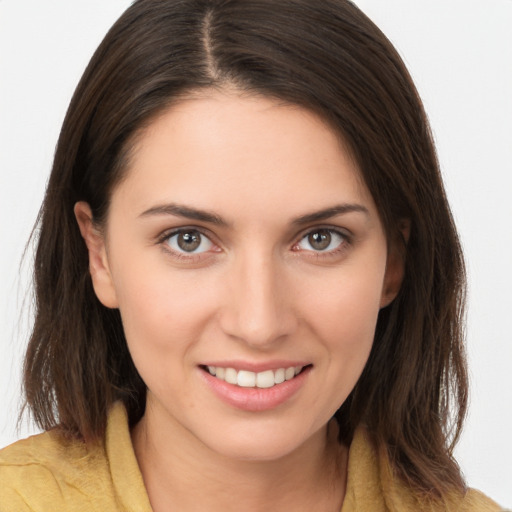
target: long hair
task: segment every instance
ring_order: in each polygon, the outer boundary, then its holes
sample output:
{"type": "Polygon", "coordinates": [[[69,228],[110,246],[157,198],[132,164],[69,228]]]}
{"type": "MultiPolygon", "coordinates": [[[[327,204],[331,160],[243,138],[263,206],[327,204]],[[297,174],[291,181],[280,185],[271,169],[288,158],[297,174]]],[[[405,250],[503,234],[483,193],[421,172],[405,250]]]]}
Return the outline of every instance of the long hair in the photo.
{"type": "Polygon", "coordinates": [[[467,379],[463,345],[464,266],[458,238],[444,191],[430,129],[416,89],[399,55],[381,31],[348,0],[137,0],[117,21],[96,51],[77,88],[64,121],[44,202],[40,211],[35,262],[36,317],[26,357],[24,378],[26,399],[37,423],[46,430],[55,426],[87,440],[103,436],[110,405],[118,399],[125,403],[132,425],[144,414],[146,389],[128,353],[119,312],[105,308],[95,297],[89,273],[87,252],[72,211],[76,201],[88,201],[98,225],[106,220],[111,192],[123,176],[136,135],[174,101],[197,89],[229,87],[295,104],[317,113],[345,140],[355,156],[363,178],[374,199],[390,242],[401,240],[401,227],[406,220],[411,233],[404,247],[405,275],[398,298],[379,314],[373,347],[362,377],[336,415],[342,439],[349,442],[356,426],[364,424],[377,445],[386,447],[395,470],[409,486],[439,497],[449,490],[465,488],[452,454],[466,410],[467,379]]]}

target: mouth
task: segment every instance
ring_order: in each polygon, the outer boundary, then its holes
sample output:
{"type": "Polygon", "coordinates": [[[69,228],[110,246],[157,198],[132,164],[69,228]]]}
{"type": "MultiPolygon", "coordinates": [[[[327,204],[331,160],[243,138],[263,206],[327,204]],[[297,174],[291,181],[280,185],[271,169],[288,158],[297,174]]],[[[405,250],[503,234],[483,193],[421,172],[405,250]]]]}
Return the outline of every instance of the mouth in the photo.
{"type": "Polygon", "coordinates": [[[201,366],[202,369],[217,379],[236,386],[244,388],[253,388],[268,389],[293,379],[312,366],[311,364],[303,366],[292,366],[266,370],[259,372],[255,372],[247,370],[237,370],[231,367],[211,366],[201,366]]]}

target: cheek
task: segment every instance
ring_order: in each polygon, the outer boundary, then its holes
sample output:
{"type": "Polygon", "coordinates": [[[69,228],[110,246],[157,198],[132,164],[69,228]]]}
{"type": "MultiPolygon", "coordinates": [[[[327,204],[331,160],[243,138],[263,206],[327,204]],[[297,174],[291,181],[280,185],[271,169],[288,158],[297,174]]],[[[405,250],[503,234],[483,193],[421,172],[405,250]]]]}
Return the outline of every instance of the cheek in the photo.
{"type": "Polygon", "coordinates": [[[333,272],[328,279],[309,284],[310,291],[307,295],[301,294],[306,299],[308,304],[303,303],[302,310],[308,311],[311,322],[323,331],[330,333],[330,338],[336,337],[336,333],[347,336],[345,341],[354,340],[373,339],[376,322],[380,307],[384,275],[384,265],[368,267],[362,265],[358,268],[354,267],[347,267],[338,273],[333,272]]]}
{"type": "Polygon", "coordinates": [[[373,297],[361,294],[359,297],[356,293],[342,293],[323,310],[323,315],[319,315],[317,324],[320,338],[329,352],[334,371],[340,373],[350,386],[354,385],[367,360],[373,344],[375,330],[379,309],[377,300],[373,297]]]}
{"type": "Polygon", "coordinates": [[[325,367],[321,370],[326,373],[326,396],[330,396],[337,408],[344,401],[355,385],[368,359],[373,343],[376,324],[380,308],[380,301],[384,272],[383,268],[376,267],[373,272],[367,268],[364,272],[356,272],[355,268],[347,272],[341,272],[327,281],[321,286],[317,286],[300,308],[307,313],[307,323],[317,339],[321,341],[325,355],[325,367]]]}
{"type": "Polygon", "coordinates": [[[193,347],[211,314],[214,302],[213,295],[208,287],[201,283],[201,279],[191,273],[171,271],[167,265],[147,265],[143,271],[134,263],[118,274],[116,282],[116,290],[127,343],[135,364],[143,377],[146,369],[151,373],[164,366],[171,366],[179,360],[182,360],[193,347]],[[165,357],[171,355],[175,357],[165,357]]]}

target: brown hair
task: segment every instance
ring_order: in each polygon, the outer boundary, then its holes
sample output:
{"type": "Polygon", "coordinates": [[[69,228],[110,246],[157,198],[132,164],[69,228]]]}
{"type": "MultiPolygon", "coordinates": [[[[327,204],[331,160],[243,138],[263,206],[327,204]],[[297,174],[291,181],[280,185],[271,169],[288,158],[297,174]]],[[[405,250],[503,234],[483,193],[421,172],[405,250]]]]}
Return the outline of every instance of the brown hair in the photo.
{"type": "Polygon", "coordinates": [[[348,0],[137,0],[116,23],[99,46],[77,88],[64,121],[40,217],[35,268],[36,318],[25,362],[25,396],[38,424],[46,429],[56,426],[89,440],[103,435],[109,406],[118,399],[124,402],[133,425],[144,413],[146,389],[128,353],[119,312],[105,308],[94,295],[89,273],[87,252],[73,214],[73,205],[80,200],[88,202],[98,224],[107,217],[110,193],[122,177],[134,137],[158,114],[185,93],[202,88],[229,86],[302,106],[319,114],[337,130],[352,149],[364,179],[378,207],[389,240],[399,240],[404,218],[410,223],[403,284],[396,300],[380,312],[371,356],[356,387],[336,415],[343,440],[349,441],[357,424],[364,423],[376,443],[387,447],[394,468],[409,485],[438,498],[449,490],[465,488],[460,472],[452,457],[453,444],[458,438],[466,408],[467,380],[462,340],[462,329],[465,275],[461,250],[444,191],[427,119],[412,80],[394,48],[377,27],[348,0]]]}

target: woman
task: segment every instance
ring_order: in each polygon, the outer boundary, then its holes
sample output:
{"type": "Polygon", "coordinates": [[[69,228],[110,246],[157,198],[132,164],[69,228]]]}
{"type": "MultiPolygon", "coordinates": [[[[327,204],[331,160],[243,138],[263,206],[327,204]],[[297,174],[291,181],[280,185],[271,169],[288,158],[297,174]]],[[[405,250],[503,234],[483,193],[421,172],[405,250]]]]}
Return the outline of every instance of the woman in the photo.
{"type": "Polygon", "coordinates": [[[77,89],[64,122],[41,216],[36,263],[37,314],[25,366],[26,399],[39,425],[49,432],[5,449],[0,456],[0,506],[7,510],[228,510],[237,508],[285,510],[498,510],[498,506],[474,490],[468,492],[450,451],[459,434],[466,405],[467,382],[461,331],[464,271],[460,248],[438,170],[435,153],[421,103],[403,63],[382,33],[348,1],[178,1],[138,0],[115,24],[94,56],[77,89]]]}

